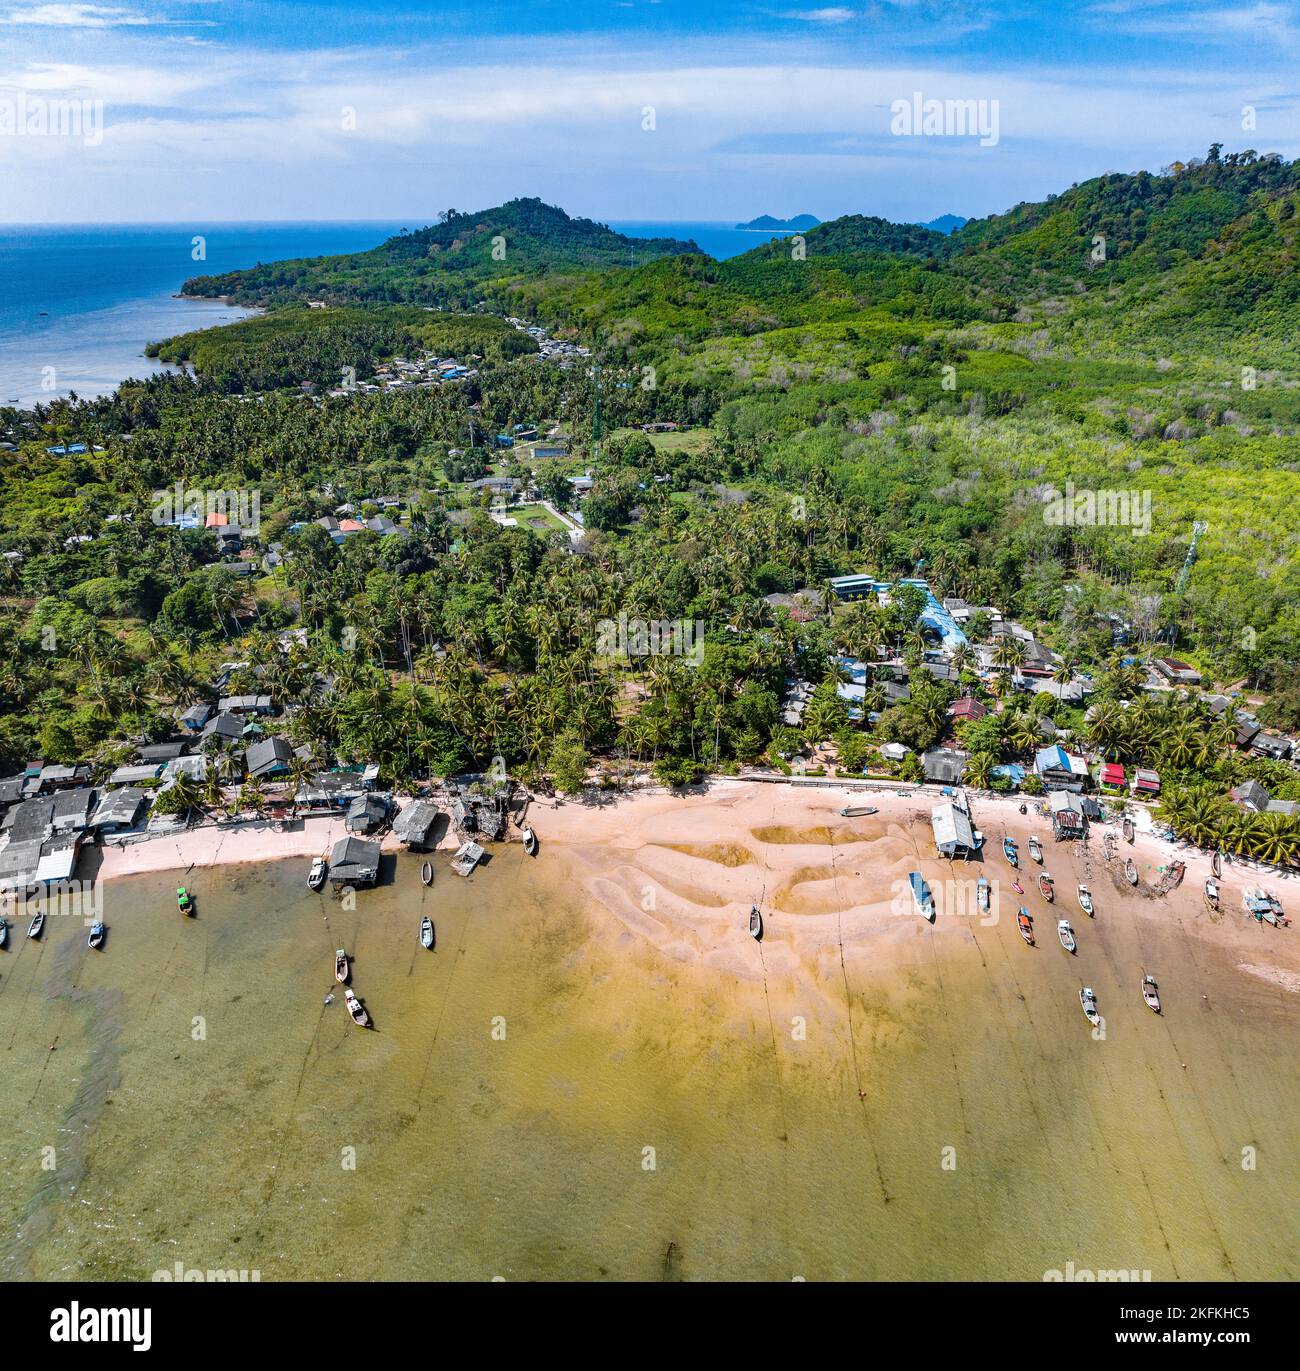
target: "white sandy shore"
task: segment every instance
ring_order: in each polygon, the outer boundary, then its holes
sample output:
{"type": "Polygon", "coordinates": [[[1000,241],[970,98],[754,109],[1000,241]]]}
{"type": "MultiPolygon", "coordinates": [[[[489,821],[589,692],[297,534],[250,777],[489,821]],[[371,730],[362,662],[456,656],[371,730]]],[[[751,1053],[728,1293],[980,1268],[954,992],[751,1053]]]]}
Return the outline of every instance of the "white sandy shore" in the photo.
{"type": "MultiPolygon", "coordinates": [[[[1243,889],[1262,883],[1290,905],[1294,878],[1230,863],[1222,876],[1222,914],[1210,915],[1202,901],[1210,854],[1180,847],[1153,834],[1146,815],[1132,846],[1120,841],[1120,859],[1132,855],[1142,879],[1134,891],[1105,863],[1102,835],[1094,831],[1090,843],[1054,842],[1048,818],[1019,813],[1020,797],[973,796],[973,818],[985,836],[985,862],[951,863],[935,854],[929,812],[943,798],[937,787],[814,786],[719,779],[702,791],[682,795],[657,788],[578,801],[533,801],[528,816],[541,841],[540,862],[555,856],[585,891],[591,908],[603,908],[627,933],[672,958],[747,977],[755,973],[744,921],[751,902],[765,911],[764,963],[769,972],[793,972],[801,963],[825,970],[836,955],[878,957],[914,936],[919,922],[911,911],[906,874],[919,869],[939,900],[938,936],[964,936],[972,913],[946,910],[983,873],[996,885],[998,918],[1011,919],[1022,902],[1038,917],[1082,918],[1073,889],[1080,880],[1089,882],[1101,917],[1121,913],[1139,919],[1176,917],[1189,933],[1230,951],[1239,969],[1288,991],[1300,990],[1300,946],[1293,931],[1260,927],[1243,913],[1243,889]],[[1057,904],[1051,912],[1033,885],[1038,870],[1025,851],[1030,834],[1038,835],[1057,885],[1057,904]],[[1018,840],[1024,860],[1019,877],[1029,894],[1013,892],[1016,875],[1000,855],[1004,833],[1018,840]],[[1152,888],[1175,858],[1188,866],[1181,888],[1159,897],[1152,888]],[[838,814],[842,805],[874,805],[877,815],[846,819],[838,814]]],[[[284,831],[265,823],[216,828],[104,849],[100,878],[324,855],[345,832],[342,817],[309,819],[284,831]]],[[[401,846],[390,833],[382,844],[388,852],[401,846]]],[[[448,831],[439,846],[455,848],[456,836],[448,831]]]]}

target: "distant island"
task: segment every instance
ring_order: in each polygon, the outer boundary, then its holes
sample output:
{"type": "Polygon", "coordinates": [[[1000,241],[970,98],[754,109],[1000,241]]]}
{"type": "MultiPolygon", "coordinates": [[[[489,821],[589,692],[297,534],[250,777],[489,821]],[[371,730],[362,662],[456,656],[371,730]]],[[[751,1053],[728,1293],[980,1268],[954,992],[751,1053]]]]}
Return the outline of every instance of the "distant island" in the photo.
{"type": "Polygon", "coordinates": [[[809,214],[802,214],[785,220],[775,218],[769,215],[762,215],[748,222],[735,225],[736,230],[777,231],[796,231],[807,230],[818,226],[821,221],[809,214]]]}
{"type": "Polygon", "coordinates": [[[969,222],[967,218],[951,214],[946,214],[925,223],[919,226],[933,230],[946,235],[957,231],[969,222]]]}

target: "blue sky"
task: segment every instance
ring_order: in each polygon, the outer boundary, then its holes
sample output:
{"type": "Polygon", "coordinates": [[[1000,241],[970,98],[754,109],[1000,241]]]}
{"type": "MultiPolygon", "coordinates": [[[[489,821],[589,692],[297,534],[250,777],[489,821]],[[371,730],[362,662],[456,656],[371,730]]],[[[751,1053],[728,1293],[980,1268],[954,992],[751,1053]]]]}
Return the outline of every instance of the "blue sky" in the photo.
{"type": "Polygon", "coordinates": [[[442,207],[482,208],[514,195],[538,195],[573,212],[611,220],[731,220],[763,213],[875,213],[902,220],[989,214],[1108,170],[1154,169],[1214,142],[1300,156],[1300,0],[1056,0],[1052,3],[873,0],[835,4],[742,0],[444,0],[435,4],[218,0],[129,0],[108,4],[0,0],[0,218],[12,222],[334,218],[428,220],[442,207]],[[959,135],[896,136],[890,106],[919,92],[926,99],[997,102],[996,142],[959,135]],[[102,137],[13,132],[41,101],[86,100],[89,121],[102,109],[102,137]]]}

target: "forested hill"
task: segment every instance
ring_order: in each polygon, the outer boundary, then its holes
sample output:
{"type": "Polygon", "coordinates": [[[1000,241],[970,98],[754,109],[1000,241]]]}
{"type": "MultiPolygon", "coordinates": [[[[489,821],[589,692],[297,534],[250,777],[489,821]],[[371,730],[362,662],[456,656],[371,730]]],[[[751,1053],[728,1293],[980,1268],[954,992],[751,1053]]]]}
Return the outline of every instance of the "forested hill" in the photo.
{"type": "Polygon", "coordinates": [[[628,267],[657,257],[700,252],[693,240],[631,238],[585,218],[574,218],[536,198],[524,198],[475,213],[446,210],[437,224],[395,236],[368,252],[271,263],[225,274],[192,278],[182,288],[183,295],[228,297],[241,303],[266,305],[319,298],[335,304],[373,301],[461,306],[476,303],[486,283],[521,276],[533,277],[614,266],[628,267]]]}

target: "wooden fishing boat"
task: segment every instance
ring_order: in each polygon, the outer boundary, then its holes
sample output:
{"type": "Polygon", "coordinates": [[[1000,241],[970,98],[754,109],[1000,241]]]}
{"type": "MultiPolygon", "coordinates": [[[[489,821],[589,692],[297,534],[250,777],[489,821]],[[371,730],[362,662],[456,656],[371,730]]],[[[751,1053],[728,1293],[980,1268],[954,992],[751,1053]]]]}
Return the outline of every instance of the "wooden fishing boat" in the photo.
{"type": "Polygon", "coordinates": [[[432,886],[434,878],[433,868],[431,862],[427,861],[422,863],[421,872],[421,879],[424,886],[428,887],[432,886]]]}
{"type": "Polygon", "coordinates": [[[346,984],[350,975],[350,970],[348,958],[345,949],[338,948],[335,955],[335,977],[341,983],[346,984]]]}
{"type": "Polygon", "coordinates": [[[1097,1006],[1095,994],[1090,987],[1083,987],[1080,991],[1080,1002],[1086,1017],[1092,1026],[1098,1026],[1100,1022],[1100,1016],[1097,1006]]]}
{"type": "Polygon", "coordinates": [[[1003,846],[1004,855],[1009,863],[1014,867],[1018,867],[1018,861],[1017,846],[1014,840],[1008,837],[1004,837],[1003,846]]]}
{"type": "Polygon", "coordinates": [[[538,841],[535,833],[529,825],[524,825],[521,831],[524,849],[527,855],[532,856],[536,855],[538,848],[538,841]]]}
{"type": "Polygon", "coordinates": [[[1148,1007],[1158,1014],[1161,1012],[1161,1008],[1156,983],[1152,976],[1144,972],[1142,976],[1141,987],[1142,996],[1148,1007]]]}
{"type": "Polygon", "coordinates": [[[1220,909],[1220,888],[1217,880],[1213,877],[1208,877],[1204,884],[1204,892],[1205,900],[1209,908],[1216,911],[1220,909]]]}
{"type": "Polygon", "coordinates": [[[1094,907],[1092,897],[1089,889],[1087,885],[1080,883],[1077,887],[1077,895],[1080,906],[1089,917],[1094,917],[1094,907]]]}
{"type": "Polygon", "coordinates": [[[988,913],[990,906],[990,885],[986,878],[981,876],[977,883],[977,907],[981,913],[988,913]]]}
{"type": "Polygon", "coordinates": [[[757,906],[751,906],[748,923],[748,929],[750,936],[757,940],[761,940],[763,929],[762,916],[757,906]]]}
{"type": "Polygon", "coordinates": [[[1041,845],[1037,837],[1031,836],[1028,843],[1029,851],[1032,860],[1041,865],[1043,861],[1043,855],[1041,845]]]}
{"type": "Polygon", "coordinates": [[[878,807],[868,806],[843,806],[839,811],[840,817],[864,817],[873,815],[878,812],[878,807]]]}
{"type": "Polygon", "coordinates": [[[1185,875],[1186,867],[1184,862],[1177,860],[1171,864],[1169,873],[1171,883],[1169,889],[1177,888],[1181,883],[1185,875]]]}
{"type": "Polygon", "coordinates": [[[102,948],[106,932],[105,924],[101,921],[95,921],[91,926],[88,936],[88,946],[93,949],[102,948]]]}
{"type": "Polygon", "coordinates": [[[1049,874],[1045,872],[1041,872],[1037,879],[1038,886],[1042,895],[1049,903],[1054,901],[1054,892],[1053,881],[1049,874]]]}
{"type": "Polygon", "coordinates": [[[931,891],[919,872],[911,872],[908,879],[917,913],[923,918],[933,923],[935,918],[935,911],[931,891]]]}
{"type": "Polygon", "coordinates": [[[1020,934],[1026,943],[1030,946],[1035,946],[1035,941],[1031,917],[1028,910],[1022,907],[1018,912],[1017,921],[1020,934]]]}
{"type": "Polygon", "coordinates": [[[1065,920],[1058,920],[1058,938],[1062,946],[1067,952],[1074,954],[1077,949],[1076,938],[1069,922],[1065,920]]]}
{"type": "Polygon", "coordinates": [[[1222,855],[1221,850],[1216,849],[1211,858],[1211,867],[1212,875],[1216,878],[1221,877],[1222,871],[1222,855]]]}
{"type": "Polygon", "coordinates": [[[29,938],[35,939],[39,939],[42,934],[45,922],[45,913],[39,910],[33,917],[29,924],[28,933],[29,938]]]}
{"type": "Polygon", "coordinates": [[[434,927],[431,919],[426,916],[421,919],[419,937],[421,946],[428,950],[433,950],[435,940],[434,927]]]}
{"type": "Polygon", "coordinates": [[[1126,859],[1124,867],[1125,875],[1130,885],[1135,886],[1138,884],[1138,871],[1132,859],[1126,859]]]}
{"type": "Polygon", "coordinates": [[[371,1026],[371,1020],[364,1006],[351,989],[345,989],[345,999],[349,1013],[354,1023],[359,1027],[366,1028],[371,1026]]]}
{"type": "Polygon", "coordinates": [[[319,891],[325,884],[328,873],[328,868],[326,860],[323,856],[317,856],[312,863],[307,880],[308,887],[314,891],[319,891]]]}
{"type": "Polygon", "coordinates": [[[1123,821],[1123,832],[1125,840],[1132,845],[1135,840],[1135,826],[1133,820],[1126,816],[1123,821]]]}
{"type": "Polygon", "coordinates": [[[193,913],[193,902],[191,897],[185,887],[179,887],[176,892],[177,906],[179,911],[184,915],[188,916],[193,913]]]}

